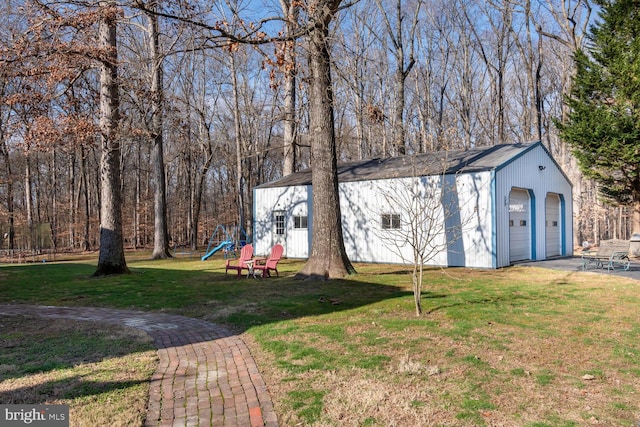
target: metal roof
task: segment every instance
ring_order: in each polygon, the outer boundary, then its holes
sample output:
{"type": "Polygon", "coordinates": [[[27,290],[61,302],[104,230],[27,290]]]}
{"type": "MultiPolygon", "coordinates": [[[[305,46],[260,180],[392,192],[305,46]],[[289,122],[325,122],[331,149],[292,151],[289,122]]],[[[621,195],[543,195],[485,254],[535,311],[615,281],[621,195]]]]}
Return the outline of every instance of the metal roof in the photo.
{"type": "MultiPolygon", "coordinates": [[[[356,162],[338,163],[338,182],[346,182],[447,174],[464,173],[469,173],[496,169],[523,154],[537,145],[542,145],[539,141],[530,143],[507,144],[453,151],[443,151],[388,158],[379,158],[356,162]]],[[[288,175],[278,180],[260,185],[256,188],[274,188],[278,187],[311,185],[311,168],[288,175]]]]}

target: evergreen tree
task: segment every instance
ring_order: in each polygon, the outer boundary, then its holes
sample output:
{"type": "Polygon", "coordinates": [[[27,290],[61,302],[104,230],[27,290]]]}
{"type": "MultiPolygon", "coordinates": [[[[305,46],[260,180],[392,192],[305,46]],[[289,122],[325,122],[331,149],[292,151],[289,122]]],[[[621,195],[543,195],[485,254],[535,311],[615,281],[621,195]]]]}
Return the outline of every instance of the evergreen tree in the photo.
{"type": "Polygon", "coordinates": [[[600,0],[599,22],[590,28],[586,49],[578,51],[575,57],[576,71],[570,96],[566,98],[569,109],[567,120],[559,125],[561,137],[570,144],[584,175],[599,182],[600,190],[606,201],[633,206],[633,233],[640,232],[640,3],[635,0],[600,0]]]}

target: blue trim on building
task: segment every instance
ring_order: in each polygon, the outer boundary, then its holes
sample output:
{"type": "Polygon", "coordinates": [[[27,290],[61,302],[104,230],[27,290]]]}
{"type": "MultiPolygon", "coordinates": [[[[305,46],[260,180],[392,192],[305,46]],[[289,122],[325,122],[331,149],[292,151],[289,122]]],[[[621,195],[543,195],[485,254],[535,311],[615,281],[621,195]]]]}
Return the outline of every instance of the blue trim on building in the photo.
{"type": "Polygon", "coordinates": [[[490,194],[492,210],[491,215],[492,232],[491,243],[491,248],[492,268],[497,269],[497,215],[498,209],[496,196],[497,192],[496,173],[494,169],[490,173],[490,194]]]}
{"type": "Polygon", "coordinates": [[[563,194],[558,194],[560,201],[560,224],[561,230],[560,228],[561,236],[561,253],[563,256],[567,256],[567,251],[566,232],[567,228],[566,219],[566,204],[565,199],[563,194]]]}
{"type": "Polygon", "coordinates": [[[535,194],[532,189],[526,189],[529,195],[530,201],[530,217],[531,227],[530,231],[531,235],[531,260],[537,260],[537,253],[536,249],[537,245],[537,240],[536,236],[537,232],[536,221],[536,205],[535,194]]]}
{"type": "Polygon", "coordinates": [[[558,163],[551,154],[545,145],[541,141],[537,141],[525,150],[509,159],[495,168],[496,172],[502,169],[526,154],[531,151],[540,146],[546,154],[556,167],[557,169],[568,182],[570,187],[573,188],[573,184],[558,163]]]}

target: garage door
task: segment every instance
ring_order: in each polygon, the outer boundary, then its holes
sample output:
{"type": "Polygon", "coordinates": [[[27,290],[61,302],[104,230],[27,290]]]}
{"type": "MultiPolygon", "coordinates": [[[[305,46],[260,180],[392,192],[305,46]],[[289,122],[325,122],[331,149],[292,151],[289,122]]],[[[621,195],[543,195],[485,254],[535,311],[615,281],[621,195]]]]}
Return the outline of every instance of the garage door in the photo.
{"type": "Polygon", "coordinates": [[[510,262],[525,260],[530,260],[530,250],[531,246],[530,241],[531,232],[530,215],[530,203],[528,191],[521,189],[512,189],[510,193],[509,208],[509,224],[510,262]]]}
{"type": "Polygon", "coordinates": [[[560,208],[560,199],[558,195],[549,193],[546,197],[545,204],[545,233],[546,253],[546,257],[558,256],[561,255],[560,208]]]}

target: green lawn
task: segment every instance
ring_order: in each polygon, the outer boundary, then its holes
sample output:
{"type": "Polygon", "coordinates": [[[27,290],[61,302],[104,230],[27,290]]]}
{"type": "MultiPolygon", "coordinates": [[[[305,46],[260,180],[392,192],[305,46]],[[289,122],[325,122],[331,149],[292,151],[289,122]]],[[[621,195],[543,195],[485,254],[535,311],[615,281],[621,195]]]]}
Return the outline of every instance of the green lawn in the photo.
{"type": "MultiPolygon", "coordinates": [[[[437,269],[427,270],[422,318],[414,315],[409,273],[403,266],[356,265],[359,274],[344,280],[324,282],[295,280],[291,276],[302,267],[302,261],[284,260],[281,264],[281,277],[262,280],[225,276],[222,258],[202,262],[194,257],[153,262],[138,253],[127,258],[132,275],[92,279],[96,259],[21,265],[0,266],[0,303],[117,307],[170,312],[226,324],[243,334],[270,388],[281,425],[347,426],[430,425],[580,426],[584,425],[637,426],[640,419],[640,282],[591,273],[563,272],[524,267],[497,270],[437,269]]],[[[0,386],[7,383],[0,368],[0,386]]]]}

